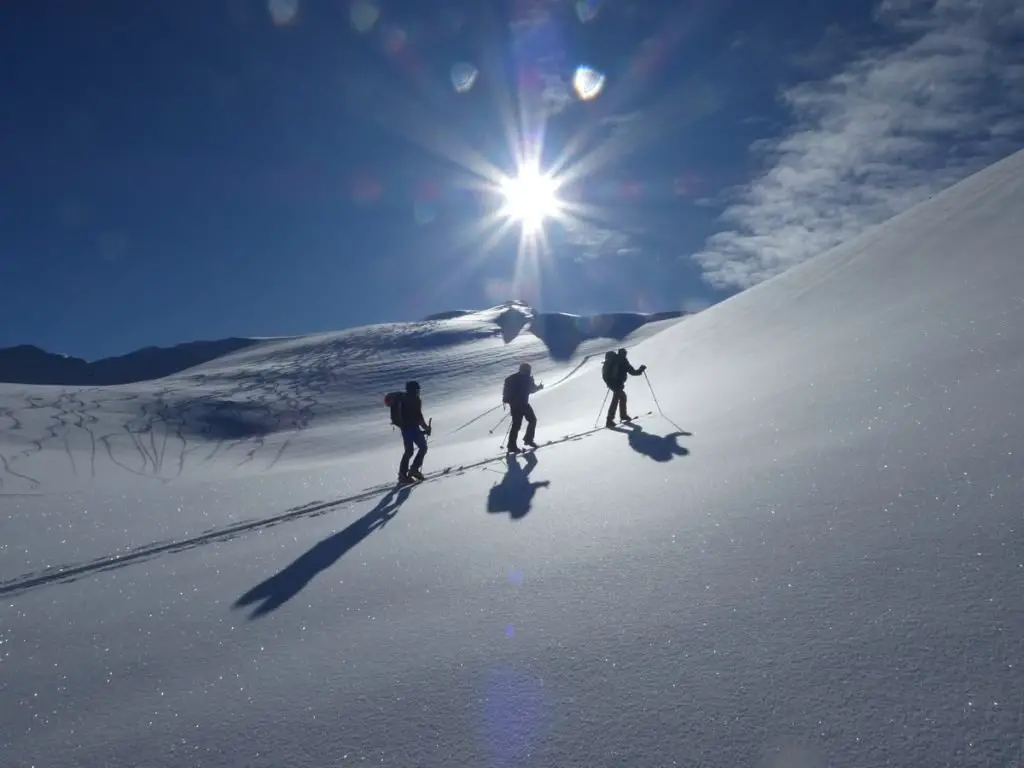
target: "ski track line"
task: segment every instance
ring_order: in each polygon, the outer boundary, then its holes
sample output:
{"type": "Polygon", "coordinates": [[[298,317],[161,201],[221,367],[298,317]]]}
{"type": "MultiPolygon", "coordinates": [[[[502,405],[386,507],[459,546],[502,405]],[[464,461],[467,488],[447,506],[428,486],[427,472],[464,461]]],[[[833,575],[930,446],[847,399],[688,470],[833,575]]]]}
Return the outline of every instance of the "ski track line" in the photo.
{"type": "Polygon", "coordinates": [[[18,472],[12,469],[10,465],[11,462],[4,456],[0,454],[0,463],[2,463],[3,468],[6,473],[29,483],[29,486],[33,491],[41,487],[41,483],[37,480],[27,475],[18,472]]]}
{"type": "MultiPolygon", "coordinates": [[[[182,552],[208,543],[228,541],[253,530],[270,528],[296,519],[319,516],[337,508],[365,501],[397,487],[396,482],[372,486],[340,499],[307,503],[270,517],[247,520],[221,528],[212,529],[188,538],[145,545],[125,553],[107,556],[75,565],[59,566],[39,572],[32,572],[0,582],[0,596],[17,595],[37,587],[55,583],[71,583],[83,577],[119,568],[164,554],[182,552]]],[[[508,454],[504,452],[462,465],[453,465],[428,474],[424,480],[403,487],[412,488],[443,478],[461,475],[505,459],[508,454]]],[[[536,450],[582,439],[595,433],[605,431],[606,427],[601,426],[581,432],[571,433],[539,445],[536,450]]],[[[652,411],[633,417],[633,421],[650,416],[652,411]]]]}

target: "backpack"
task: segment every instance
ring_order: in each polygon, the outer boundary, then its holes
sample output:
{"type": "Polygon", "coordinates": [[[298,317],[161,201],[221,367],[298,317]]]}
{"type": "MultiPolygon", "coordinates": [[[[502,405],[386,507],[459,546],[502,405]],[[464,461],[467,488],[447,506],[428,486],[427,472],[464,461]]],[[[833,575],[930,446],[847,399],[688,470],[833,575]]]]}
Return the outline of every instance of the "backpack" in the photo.
{"type": "Polygon", "coordinates": [[[515,381],[517,374],[511,374],[505,378],[503,388],[502,400],[503,404],[510,404],[511,402],[514,391],[515,381]]]}
{"type": "Polygon", "coordinates": [[[404,392],[391,392],[386,394],[384,400],[385,405],[390,408],[390,413],[391,423],[399,428],[403,428],[403,418],[404,392]]]}
{"type": "Polygon", "coordinates": [[[604,381],[607,386],[612,387],[615,383],[615,378],[618,372],[618,360],[613,357],[611,358],[606,358],[603,364],[602,371],[602,376],[604,381]]]}

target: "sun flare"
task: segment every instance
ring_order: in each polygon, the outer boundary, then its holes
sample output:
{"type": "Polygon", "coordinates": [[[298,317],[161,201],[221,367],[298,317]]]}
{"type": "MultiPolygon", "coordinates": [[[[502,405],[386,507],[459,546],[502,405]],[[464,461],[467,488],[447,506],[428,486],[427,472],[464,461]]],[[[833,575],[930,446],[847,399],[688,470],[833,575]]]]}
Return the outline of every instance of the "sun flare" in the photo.
{"type": "Polygon", "coordinates": [[[501,185],[501,191],[504,198],[503,214],[511,220],[520,222],[525,231],[534,232],[542,228],[545,220],[558,216],[560,209],[560,202],[557,196],[557,183],[551,178],[541,173],[535,168],[522,168],[516,177],[508,179],[501,185]]]}

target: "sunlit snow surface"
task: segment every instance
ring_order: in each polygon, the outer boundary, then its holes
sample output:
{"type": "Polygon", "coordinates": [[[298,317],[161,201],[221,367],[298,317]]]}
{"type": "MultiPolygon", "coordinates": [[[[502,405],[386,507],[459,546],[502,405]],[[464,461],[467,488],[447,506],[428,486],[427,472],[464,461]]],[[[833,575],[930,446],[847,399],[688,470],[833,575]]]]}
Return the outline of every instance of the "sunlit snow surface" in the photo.
{"type": "Polygon", "coordinates": [[[402,492],[359,493],[394,476],[400,446],[379,397],[416,369],[436,428],[425,470],[474,463],[498,453],[500,409],[470,421],[497,404],[501,377],[526,356],[550,387],[535,397],[541,440],[586,433],[599,415],[601,353],[619,342],[591,342],[567,363],[543,363],[543,347],[523,334],[509,344],[482,331],[492,319],[470,314],[426,326],[387,326],[328,336],[269,342],[159,382],[87,392],[0,386],[4,458],[30,452],[10,467],[41,485],[6,474],[0,504],[0,764],[7,766],[588,766],[1014,766],[1020,763],[1024,728],[1024,437],[1024,155],[1017,154],[865,236],[697,316],[644,327],[629,343],[634,363],[646,363],[662,408],[678,427],[661,418],[643,378],[629,380],[632,411],[655,410],[632,430],[599,430],[539,450],[534,465],[500,458],[402,492]],[[125,424],[153,418],[172,425],[181,405],[204,397],[258,402],[212,430],[140,436],[125,424]],[[45,567],[79,567],[67,581],[50,580],[45,567]],[[106,569],[98,557],[128,555],[106,569]]]}

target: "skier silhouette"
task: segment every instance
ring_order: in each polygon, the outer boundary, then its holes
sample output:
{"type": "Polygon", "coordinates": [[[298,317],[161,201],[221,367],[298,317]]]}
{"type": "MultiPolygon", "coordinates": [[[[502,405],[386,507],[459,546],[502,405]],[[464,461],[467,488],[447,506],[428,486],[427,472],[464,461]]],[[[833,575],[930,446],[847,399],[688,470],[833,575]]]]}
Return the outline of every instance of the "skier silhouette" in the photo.
{"type": "Polygon", "coordinates": [[[620,348],[617,353],[607,352],[602,369],[602,378],[612,395],[606,418],[606,427],[610,428],[615,425],[614,415],[617,409],[621,422],[628,422],[633,419],[627,412],[627,396],[625,390],[627,375],[638,376],[643,374],[648,366],[642,365],[638,368],[633,368],[627,357],[627,352],[626,348],[620,348]]]}
{"type": "Polygon", "coordinates": [[[510,407],[511,423],[508,438],[508,453],[518,453],[520,449],[517,444],[519,432],[524,419],[528,422],[523,444],[532,447],[537,447],[534,439],[537,420],[529,399],[531,395],[543,389],[543,384],[538,384],[534,381],[530,364],[525,362],[520,365],[518,372],[509,376],[505,380],[503,390],[503,403],[510,407]]]}

